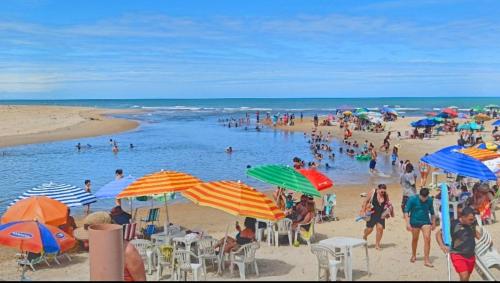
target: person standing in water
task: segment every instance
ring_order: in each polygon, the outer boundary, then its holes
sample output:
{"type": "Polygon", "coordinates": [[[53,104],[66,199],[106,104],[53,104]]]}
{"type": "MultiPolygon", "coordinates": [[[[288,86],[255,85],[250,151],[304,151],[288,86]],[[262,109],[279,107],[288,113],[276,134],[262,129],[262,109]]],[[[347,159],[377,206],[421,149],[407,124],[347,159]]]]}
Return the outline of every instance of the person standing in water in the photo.
{"type": "Polygon", "coordinates": [[[370,146],[370,153],[371,159],[369,165],[370,173],[374,174],[375,173],[378,171],[374,168],[376,167],[377,153],[374,146],[370,146]]]}
{"type": "MultiPolygon", "coordinates": [[[[119,180],[123,178],[124,177],[123,172],[123,170],[121,169],[117,169],[115,172],[115,180],[119,180]]],[[[121,199],[116,199],[115,202],[117,206],[121,206],[121,199]]]]}
{"type": "MultiPolygon", "coordinates": [[[[85,189],[85,190],[87,193],[91,193],[91,181],[88,179],[84,181],[85,189]]],[[[85,207],[85,215],[88,215],[90,211],[90,204],[87,204],[85,207]]]]}

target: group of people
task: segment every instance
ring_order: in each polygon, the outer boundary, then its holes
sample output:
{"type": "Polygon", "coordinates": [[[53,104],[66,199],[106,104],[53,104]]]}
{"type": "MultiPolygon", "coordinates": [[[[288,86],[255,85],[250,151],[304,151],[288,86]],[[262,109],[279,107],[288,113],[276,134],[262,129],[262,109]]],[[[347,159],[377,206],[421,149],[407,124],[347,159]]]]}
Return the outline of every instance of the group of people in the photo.
{"type": "MultiPolygon", "coordinates": [[[[119,152],[118,144],[116,140],[110,139],[109,142],[110,145],[113,153],[116,154],[119,152]]],[[[79,141],[76,146],[75,146],[78,152],[81,152],[82,149],[86,148],[87,149],[91,149],[93,145],[89,144],[85,144],[87,145],[84,147],[79,141]]],[[[135,148],[134,144],[130,143],[129,146],[130,149],[134,149],[135,148]]]]}

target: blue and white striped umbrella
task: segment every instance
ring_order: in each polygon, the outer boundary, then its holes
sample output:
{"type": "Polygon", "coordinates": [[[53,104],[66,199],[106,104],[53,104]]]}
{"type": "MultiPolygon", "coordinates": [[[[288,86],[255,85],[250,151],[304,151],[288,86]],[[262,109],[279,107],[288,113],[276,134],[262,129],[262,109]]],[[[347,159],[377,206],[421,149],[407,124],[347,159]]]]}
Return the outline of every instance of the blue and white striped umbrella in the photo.
{"type": "Polygon", "coordinates": [[[81,206],[93,203],[97,201],[96,197],[92,194],[87,192],[83,189],[70,185],[50,182],[31,189],[27,191],[13,201],[9,206],[14,205],[17,201],[34,196],[45,196],[59,201],[65,204],[69,207],[74,207],[81,206]]]}

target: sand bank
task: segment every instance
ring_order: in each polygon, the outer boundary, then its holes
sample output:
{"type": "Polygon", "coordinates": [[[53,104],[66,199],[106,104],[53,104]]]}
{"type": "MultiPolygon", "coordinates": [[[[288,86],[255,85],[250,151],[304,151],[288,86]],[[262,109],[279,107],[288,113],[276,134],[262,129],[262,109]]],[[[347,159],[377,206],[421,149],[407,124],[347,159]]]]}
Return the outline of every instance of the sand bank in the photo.
{"type": "Polygon", "coordinates": [[[131,110],[117,110],[77,107],[49,106],[28,106],[0,105],[0,147],[47,142],[85,137],[89,137],[122,132],[136,128],[140,124],[136,121],[111,118],[107,115],[131,113],[131,110]]]}

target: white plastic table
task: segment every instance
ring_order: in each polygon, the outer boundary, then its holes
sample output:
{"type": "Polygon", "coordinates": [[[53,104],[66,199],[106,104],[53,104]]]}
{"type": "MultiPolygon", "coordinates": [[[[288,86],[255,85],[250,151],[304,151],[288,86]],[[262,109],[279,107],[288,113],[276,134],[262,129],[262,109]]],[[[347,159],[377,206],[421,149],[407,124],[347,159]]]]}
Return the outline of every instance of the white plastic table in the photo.
{"type": "Polygon", "coordinates": [[[366,256],[366,264],[368,275],[370,275],[369,266],[368,248],[367,241],[362,239],[347,237],[334,237],[332,238],[326,239],[319,242],[321,244],[329,246],[333,249],[337,248],[341,249],[344,256],[344,273],[347,281],[352,281],[352,248],[365,246],[366,256]]]}

